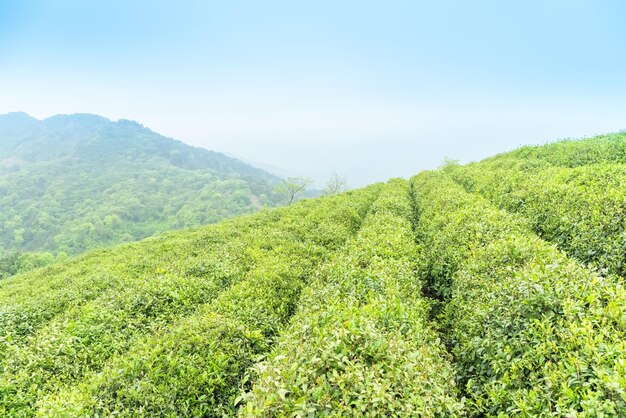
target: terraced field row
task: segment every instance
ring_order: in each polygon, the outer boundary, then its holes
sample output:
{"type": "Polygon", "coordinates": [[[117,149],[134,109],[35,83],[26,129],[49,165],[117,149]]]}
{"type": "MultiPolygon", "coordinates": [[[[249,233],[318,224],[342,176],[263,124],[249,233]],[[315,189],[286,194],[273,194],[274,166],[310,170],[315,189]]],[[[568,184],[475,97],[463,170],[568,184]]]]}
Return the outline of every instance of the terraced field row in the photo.
{"type": "MultiPolygon", "coordinates": [[[[173,342],[185,347],[184,335],[193,341],[212,334],[210,319],[221,315],[233,323],[228,329],[244,333],[247,320],[263,321],[262,325],[250,329],[254,349],[263,351],[281,323],[291,314],[300,289],[316,264],[358,230],[362,218],[378,192],[378,186],[373,187],[338,197],[316,200],[183,234],[173,234],[139,244],[142,258],[133,246],[122,247],[110,266],[88,257],[78,261],[69,269],[54,267],[3,282],[0,291],[3,309],[0,319],[4,329],[0,381],[0,416],[30,416],[37,412],[48,415],[81,413],[113,413],[118,406],[132,413],[146,410],[145,404],[169,413],[191,411],[198,404],[206,410],[216,410],[224,400],[228,409],[233,407],[227,395],[216,389],[214,399],[205,394],[197,398],[190,388],[208,375],[220,381],[220,376],[199,367],[195,373],[189,370],[181,378],[185,394],[167,392],[178,382],[173,373],[189,359],[177,355],[170,365],[171,354],[153,359],[165,368],[160,370],[143,356],[166,349],[173,342]],[[45,291],[56,281],[58,297],[43,307],[37,305],[41,287],[45,291]],[[134,380],[147,368],[168,383],[163,387],[148,373],[146,381],[154,386],[139,384],[134,380]],[[95,292],[89,292],[91,280],[104,277],[109,279],[95,292]],[[125,378],[136,386],[119,386],[125,378]],[[262,304],[263,291],[267,292],[267,307],[262,304]],[[267,322],[259,314],[269,308],[267,322]],[[199,326],[198,335],[185,326],[199,326]],[[247,316],[243,308],[248,304],[251,311],[247,316]],[[65,276],[76,271],[77,279],[65,276]],[[117,365],[125,371],[120,378],[117,365]],[[178,400],[172,404],[168,403],[171,396],[178,400]],[[133,257],[125,261],[123,255],[133,257]]],[[[251,358],[224,370],[225,375],[242,374],[251,358]]],[[[237,389],[233,383],[225,391],[230,393],[237,389]]],[[[193,350],[188,355],[203,358],[193,350]]]]}
{"type": "Polygon", "coordinates": [[[555,166],[566,167],[574,167],[604,163],[626,163],[626,131],[621,132],[601,135],[595,137],[582,140],[564,140],[544,145],[523,147],[508,153],[493,157],[487,160],[496,160],[502,158],[513,158],[531,160],[541,160],[549,163],[555,166]]]}
{"type": "Polygon", "coordinates": [[[453,416],[461,413],[463,405],[458,396],[448,355],[428,319],[429,303],[421,294],[422,283],[416,275],[419,255],[410,222],[411,208],[406,181],[397,180],[387,185],[374,205],[361,230],[344,248],[318,271],[312,284],[305,290],[297,314],[268,359],[255,366],[254,385],[252,390],[243,395],[241,416],[453,416]]]}
{"type": "Polygon", "coordinates": [[[466,190],[480,194],[502,208],[520,214],[530,221],[533,229],[543,238],[553,242],[573,257],[594,268],[626,277],[626,164],[602,163],[572,168],[553,166],[543,160],[529,160],[510,157],[502,157],[463,167],[451,167],[447,170],[455,180],[464,186],[466,190]]]}
{"type": "Polygon", "coordinates": [[[442,331],[452,355],[459,386],[468,400],[466,413],[471,416],[623,416],[626,412],[626,293],[621,281],[612,277],[601,277],[572,260],[554,246],[538,238],[525,220],[497,209],[485,200],[466,192],[443,172],[418,174],[412,181],[416,189],[419,217],[416,231],[425,251],[422,274],[428,284],[429,291],[445,302],[440,317],[442,331]]]}

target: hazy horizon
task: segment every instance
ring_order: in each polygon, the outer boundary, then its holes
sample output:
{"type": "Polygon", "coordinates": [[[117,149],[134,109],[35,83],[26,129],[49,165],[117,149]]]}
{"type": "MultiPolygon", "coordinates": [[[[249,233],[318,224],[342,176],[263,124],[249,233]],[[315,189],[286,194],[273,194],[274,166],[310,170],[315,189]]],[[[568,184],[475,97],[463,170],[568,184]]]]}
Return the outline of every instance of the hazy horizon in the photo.
{"type": "Polygon", "coordinates": [[[626,129],[626,80],[623,76],[626,31],[620,23],[626,6],[616,1],[537,1],[511,6],[494,1],[437,3],[401,1],[385,2],[320,2],[304,5],[287,2],[184,2],[173,8],[165,2],[113,2],[85,4],[77,1],[44,2],[40,1],[0,2],[0,113],[23,111],[39,119],[57,114],[92,113],[112,119],[132,119],[156,132],[185,142],[277,168],[290,174],[314,177],[320,183],[333,172],[347,176],[353,187],[440,166],[445,156],[467,162],[525,145],[626,129]]]}

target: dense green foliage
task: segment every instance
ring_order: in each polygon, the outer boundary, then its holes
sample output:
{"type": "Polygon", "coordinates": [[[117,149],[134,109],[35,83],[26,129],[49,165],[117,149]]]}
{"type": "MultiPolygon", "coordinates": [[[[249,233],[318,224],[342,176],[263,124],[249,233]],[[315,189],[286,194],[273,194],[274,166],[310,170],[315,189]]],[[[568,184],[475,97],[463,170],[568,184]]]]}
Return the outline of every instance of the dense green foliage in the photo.
{"type": "Polygon", "coordinates": [[[0,255],[12,256],[14,252],[44,252],[76,254],[92,248],[135,240],[173,229],[216,222],[225,218],[254,211],[264,205],[272,205],[280,198],[272,194],[272,188],[277,179],[270,174],[218,153],[188,146],[180,142],[161,136],[131,121],[114,122],[92,115],[55,116],[40,122],[24,114],[0,115],[0,255]]]}
{"type": "Polygon", "coordinates": [[[542,160],[554,165],[568,167],[574,167],[606,162],[609,163],[626,163],[626,130],[618,133],[602,135],[584,140],[565,140],[556,142],[541,146],[527,146],[506,154],[499,156],[493,157],[493,159],[506,158],[511,157],[519,159],[534,159],[542,160]]]}
{"type": "Polygon", "coordinates": [[[0,282],[1,333],[0,415],[29,416],[36,411],[54,416],[63,412],[109,414],[122,411],[133,414],[139,406],[149,416],[162,413],[196,415],[212,411],[232,409],[238,381],[257,355],[268,347],[277,331],[293,312],[298,293],[310,272],[326,252],[338,246],[359,227],[360,218],[376,191],[376,187],[359,192],[360,196],[347,195],[315,201],[305,201],[287,210],[278,210],[181,234],[173,234],[111,251],[110,263],[98,263],[104,252],[92,253],[56,271],[53,267],[0,282]],[[74,283],[57,290],[56,297],[43,306],[39,303],[41,296],[23,290],[46,291],[74,278],[74,283]],[[201,352],[205,367],[214,367],[210,372],[197,364],[201,352]],[[176,351],[175,359],[161,354],[176,351]],[[133,386],[143,375],[146,382],[133,386]],[[216,382],[209,393],[206,388],[212,381],[216,382]],[[232,352],[225,351],[230,341],[232,352]],[[85,383],[76,388],[77,380],[85,383]]]}
{"type": "Polygon", "coordinates": [[[416,274],[419,250],[415,244],[410,222],[411,209],[405,181],[396,181],[387,186],[376,201],[361,230],[335,257],[318,271],[314,280],[302,297],[299,310],[279,344],[266,361],[255,366],[255,384],[251,392],[242,397],[246,404],[241,416],[412,416],[418,414],[425,416],[458,415],[463,405],[458,399],[447,354],[428,322],[428,302],[421,295],[421,283],[416,274]]]}
{"type": "Polygon", "coordinates": [[[22,252],[14,251],[6,254],[0,254],[0,279],[1,279],[36,268],[45,266],[51,264],[56,261],[61,262],[68,259],[67,253],[61,253],[56,256],[48,252],[22,252]]]}
{"type": "Polygon", "coordinates": [[[509,155],[464,167],[448,167],[447,171],[468,190],[481,194],[502,208],[519,213],[531,222],[533,228],[542,238],[554,242],[573,257],[598,269],[605,269],[612,273],[626,276],[626,182],[626,164],[602,163],[572,168],[553,166],[543,160],[518,159],[509,155]]]}
{"type": "MultiPolygon", "coordinates": [[[[97,251],[0,280],[0,417],[170,416],[311,417],[321,416],[626,417],[626,289],[624,285],[626,163],[614,157],[626,139],[621,134],[577,142],[568,141],[539,148],[526,148],[463,167],[449,163],[443,170],[420,173],[409,181],[399,179],[338,195],[301,201],[285,207],[97,251]]],[[[8,256],[0,259],[0,268],[16,273],[23,263],[38,264],[38,257],[8,256]]]]}
{"type": "Polygon", "coordinates": [[[78,389],[62,392],[51,401],[44,403],[41,409],[53,415],[68,410],[74,415],[85,413],[136,415],[138,407],[147,416],[169,415],[188,416],[232,414],[244,373],[261,353],[267,350],[285,323],[293,313],[302,287],[317,264],[358,229],[361,217],[378,191],[374,188],[355,195],[321,201],[314,205],[300,205],[297,209],[286,212],[281,222],[251,231],[259,252],[258,263],[234,285],[190,316],[174,323],[162,331],[139,342],[129,352],[112,359],[99,374],[92,373],[78,389]]]}
{"type": "Polygon", "coordinates": [[[626,292],[621,282],[612,277],[600,277],[576,263],[531,232],[527,222],[496,209],[482,199],[468,193],[442,173],[424,173],[414,177],[420,216],[417,231],[426,251],[422,274],[433,289],[445,302],[440,320],[456,366],[457,378],[469,400],[468,414],[473,416],[502,414],[521,416],[623,416],[626,412],[626,323],[624,314],[626,292]]]}

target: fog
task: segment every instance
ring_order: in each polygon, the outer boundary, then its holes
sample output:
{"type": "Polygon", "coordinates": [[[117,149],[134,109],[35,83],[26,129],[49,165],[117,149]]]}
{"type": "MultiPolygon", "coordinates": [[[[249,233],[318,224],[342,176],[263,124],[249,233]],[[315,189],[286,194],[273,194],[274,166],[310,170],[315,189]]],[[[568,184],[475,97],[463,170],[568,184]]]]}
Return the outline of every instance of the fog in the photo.
{"type": "Polygon", "coordinates": [[[300,3],[274,0],[266,2],[186,2],[180,7],[164,2],[112,2],[93,3],[70,0],[52,4],[38,1],[0,2],[0,113],[23,111],[41,119],[60,113],[94,113],[113,119],[132,119],[160,133],[188,143],[237,156],[282,175],[312,176],[319,186],[334,172],[347,177],[352,187],[439,166],[445,157],[467,162],[527,144],[538,144],[566,137],[576,138],[626,129],[625,27],[622,22],[626,7],[622,2],[567,1],[553,0],[518,3],[397,1],[380,3],[356,1],[300,3]]]}

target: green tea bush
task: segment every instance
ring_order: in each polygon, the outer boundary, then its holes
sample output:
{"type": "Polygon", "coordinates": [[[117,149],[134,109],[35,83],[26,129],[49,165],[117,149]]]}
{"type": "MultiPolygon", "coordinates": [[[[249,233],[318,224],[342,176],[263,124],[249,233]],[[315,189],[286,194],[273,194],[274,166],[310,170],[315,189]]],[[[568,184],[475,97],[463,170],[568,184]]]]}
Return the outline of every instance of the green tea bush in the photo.
{"type": "Polygon", "coordinates": [[[242,229],[253,228],[262,217],[264,222],[273,222],[274,217],[265,214],[255,217],[240,218],[236,221],[226,222],[206,228],[171,234],[146,240],[141,243],[122,246],[114,250],[101,250],[92,252],[80,257],[76,260],[34,271],[0,282],[0,354],[8,343],[13,344],[34,333],[57,315],[109,293],[115,293],[136,282],[149,281],[168,270],[177,275],[202,277],[211,272],[222,269],[232,275],[237,275],[239,267],[244,265],[243,252],[237,245],[242,229]],[[232,250],[232,255],[228,256],[224,246],[232,250]]]}
{"type": "MultiPolygon", "coordinates": [[[[61,303],[53,305],[49,312],[43,311],[41,317],[27,317],[30,326],[34,323],[41,326],[20,338],[6,339],[0,377],[0,413],[10,415],[30,415],[35,402],[40,396],[81,378],[84,373],[98,369],[112,354],[124,352],[135,339],[144,334],[153,332],[179,316],[192,312],[197,305],[205,303],[246,272],[251,263],[251,256],[242,243],[233,238],[199,253],[198,257],[191,257],[193,249],[186,240],[179,244],[190,252],[185,260],[161,260],[162,264],[151,272],[136,276],[115,276],[116,270],[109,271],[107,277],[113,277],[113,283],[106,282],[110,287],[96,297],[79,300],[74,299],[85,294],[73,288],[67,288],[72,303],[63,311],[55,314],[54,308],[64,307],[61,303]],[[45,319],[46,315],[51,319],[43,324],[36,323],[34,319],[45,319]],[[189,274],[182,273],[190,268],[194,271],[189,274]],[[125,282],[123,286],[114,280],[125,282]]],[[[88,286],[87,279],[94,276],[88,274],[90,265],[81,262],[87,271],[81,285],[88,286]]],[[[24,304],[26,309],[33,305],[24,304]]]]}
{"type": "MultiPolygon", "coordinates": [[[[113,351],[102,367],[93,367],[94,354],[89,354],[91,373],[86,373],[78,385],[61,387],[59,391],[40,395],[36,405],[39,415],[50,416],[118,415],[127,416],[220,416],[233,414],[235,401],[245,370],[251,366],[257,357],[269,348],[276,335],[293,313],[302,287],[317,264],[358,229],[358,219],[367,209],[377,192],[377,186],[356,193],[310,202],[303,202],[283,211],[281,219],[275,223],[254,230],[249,246],[256,251],[255,265],[231,287],[203,305],[191,315],[163,322],[144,338],[137,341],[138,332],[134,331],[131,349],[113,351]]],[[[112,340],[129,340],[118,333],[112,340]]],[[[120,322],[127,325],[133,321],[126,319],[120,322]]],[[[179,307],[177,316],[183,316],[179,307]]]]}
{"type": "MultiPolygon", "coordinates": [[[[503,156],[525,159],[536,159],[545,161],[555,166],[574,167],[599,163],[626,163],[626,130],[622,132],[602,135],[596,137],[580,140],[565,140],[539,146],[527,146],[506,154],[503,156]]],[[[492,159],[499,159],[498,155],[492,159]]]]}
{"type": "Polygon", "coordinates": [[[468,413],[472,416],[623,416],[626,412],[626,327],[626,292],[622,284],[610,277],[601,277],[571,260],[553,246],[538,238],[522,219],[491,207],[484,199],[466,192],[443,173],[425,172],[413,178],[420,215],[417,231],[423,245],[426,262],[421,264],[425,280],[440,288],[440,293],[446,301],[440,319],[452,355],[458,382],[468,400],[468,413]]]}
{"type": "Polygon", "coordinates": [[[310,287],[304,292],[299,309],[275,350],[253,369],[254,387],[240,396],[241,416],[451,416],[461,412],[462,404],[458,399],[447,353],[427,320],[429,304],[421,295],[421,284],[415,275],[418,253],[409,219],[411,211],[406,181],[394,181],[386,186],[356,237],[350,240],[344,249],[318,270],[310,287]]]}
{"type": "Polygon", "coordinates": [[[517,212],[529,219],[536,233],[541,237],[555,243],[573,257],[595,268],[607,270],[611,273],[626,276],[626,184],[626,164],[601,164],[572,168],[550,167],[541,162],[504,158],[449,170],[452,176],[468,190],[480,193],[504,209],[517,212]]]}

